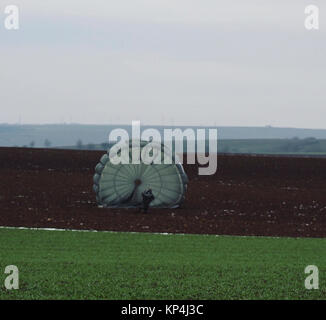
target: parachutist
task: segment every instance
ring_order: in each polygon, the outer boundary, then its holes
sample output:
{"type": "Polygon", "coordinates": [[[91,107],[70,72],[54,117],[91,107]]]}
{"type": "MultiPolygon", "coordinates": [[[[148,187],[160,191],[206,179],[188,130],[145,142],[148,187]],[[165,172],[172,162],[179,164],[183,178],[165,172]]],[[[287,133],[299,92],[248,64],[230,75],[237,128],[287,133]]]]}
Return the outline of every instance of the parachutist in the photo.
{"type": "Polygon", "coordinates": [[[151,189],[149,189],[142,192],[143,203],[142,201],[143,208],[143,212],[146,213],[147,213],[149,205],[155,198],[153,194],[151,189]]]}

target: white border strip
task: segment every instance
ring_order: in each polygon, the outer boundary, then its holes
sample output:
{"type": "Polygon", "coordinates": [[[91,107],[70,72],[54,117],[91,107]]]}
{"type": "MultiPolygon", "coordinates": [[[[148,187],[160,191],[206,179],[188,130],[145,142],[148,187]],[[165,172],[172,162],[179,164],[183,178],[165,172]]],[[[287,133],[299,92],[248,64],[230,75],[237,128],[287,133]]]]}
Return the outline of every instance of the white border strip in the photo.
{"type": "Polygon", "coordinates": [[[119,233],[128,234],[143,234],[166,235],[189,236],[199,236],[226,237],[249,238],[259,238],[282,239],[321,239],[326,240],[326,238],[300,237],[291,237],[269,236],[263,236],[259,235],[255,236],[235,235],[229,235],[203,234],[181,233],[169,233],[165,232],[161,233],[157,232],[151,232],[129,231],[117,231],[103,230],[81,229],[67,229],[55,228],[21,227],[4,226],[0,226],[0,229],[23,230],[47,231],[60,231],[83,232],[106,233],[111,233],[115,234],[119,233]]]}
{"type": "Polygon", "coordinates": [[[97,233],[95,232],[102,233],[120,233],[141,234],[148,234],[169,235],[211,235],[209,234],[194,234],[174,233],[164,233],[152,232],[122,231],[116,231],[104,230],[84,229],[71,229],[51,228],[47,228],[39,227],[41,228],[35,227],[20,227],[4,226],[0,226],[0,229],[4,229],[23,230],[29,230],[50,231],[62,231],[83,232],[92,232],[97,233]]]}

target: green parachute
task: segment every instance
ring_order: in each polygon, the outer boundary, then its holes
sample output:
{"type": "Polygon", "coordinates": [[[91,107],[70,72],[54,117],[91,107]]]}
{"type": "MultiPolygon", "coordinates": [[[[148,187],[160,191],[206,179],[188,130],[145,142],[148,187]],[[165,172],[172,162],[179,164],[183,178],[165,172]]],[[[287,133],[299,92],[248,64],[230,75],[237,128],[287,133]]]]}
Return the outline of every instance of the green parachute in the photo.
{"type": "Polygon", "coordinates": [[[118,152],[113,157],[114,151],[112,147],[101,157],[100,161],[95,168],[94,182],[93,189],[96,194],[97,204],[102,207],[121,208],[134,208],[139,207],[142,203],[142,192],[146,190],[151,189],[155,199],[150,203],[150,207],[167,208],[175,208],[181,205],[185,198],[185,194],[187,189],[188,178],[180,162],[164,144],[144,141],[136,142],[131,140],[126,142],[120,147],[118,152]],[[133,164],[131,160],[133,159],[132,152],[140,153],[139,163],[133,164]],[[124,160],[117,164],[115,162],[117,158],[124,160]],[[171,161],[166,161],[167,158],[171,161]]]}

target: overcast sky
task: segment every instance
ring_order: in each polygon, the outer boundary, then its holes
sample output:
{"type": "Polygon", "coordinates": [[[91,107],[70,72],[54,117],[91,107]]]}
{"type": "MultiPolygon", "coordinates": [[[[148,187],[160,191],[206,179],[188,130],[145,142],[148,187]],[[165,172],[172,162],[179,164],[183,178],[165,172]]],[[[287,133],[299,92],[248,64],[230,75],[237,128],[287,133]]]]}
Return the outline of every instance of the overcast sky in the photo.
{"type": "Polygon", "coordinates": [[[27,0],[1,0],[0,8],[0,123],[60,123],[65,122],[101,124],[112,123],[130,123],[134,119],[146,124],[263,126],[268,125],[285,127],[326,128],[326,0],[150,0],[27,0]],[[318,5],[320,10],[320,30],[310,32],[304,28],[304,7],[310,4],[318,5]],[[20,29],[16,31],[5,30],[3,22],[5,18],[4,9],[7,4],[17,4],[20,9],[20,29]]]}

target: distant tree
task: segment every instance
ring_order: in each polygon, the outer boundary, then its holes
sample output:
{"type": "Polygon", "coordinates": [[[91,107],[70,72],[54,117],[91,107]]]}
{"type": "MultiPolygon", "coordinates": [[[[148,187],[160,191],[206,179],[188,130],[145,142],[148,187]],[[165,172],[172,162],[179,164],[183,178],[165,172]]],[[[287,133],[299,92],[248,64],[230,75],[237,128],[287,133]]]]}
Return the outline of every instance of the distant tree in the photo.
{"type": "Polygon", "coordinates": [[[32,149],[35,145],[35,142],[33,141],[30,142],[30,146],[32,149]]]}
{"type": "Polygon", "coordinates": [[[51,141],[50,141],[47,139],[45,139],[44,144],[44,146],[48,148],[49,147],[51,146],[51,141]]]}
{"type": "Polygon", "coordinates": [[[76,145],[78,149],[82,149],[83,147],[83,143],[81,139],[78,139],[77,143],[76,141],[76,145]]]}

